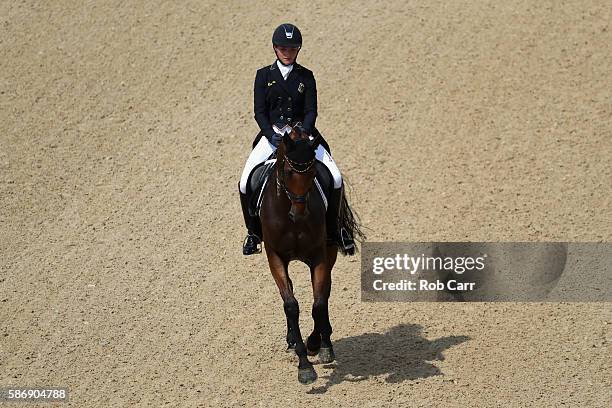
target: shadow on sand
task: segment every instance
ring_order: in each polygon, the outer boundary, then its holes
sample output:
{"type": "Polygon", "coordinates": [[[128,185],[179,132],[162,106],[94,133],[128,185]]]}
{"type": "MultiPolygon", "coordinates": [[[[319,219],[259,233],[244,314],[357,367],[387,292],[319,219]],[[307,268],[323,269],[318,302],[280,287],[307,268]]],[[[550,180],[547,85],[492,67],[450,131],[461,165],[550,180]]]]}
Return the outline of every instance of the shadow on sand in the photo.
{"type": "Polygon", "coordinates": [[[333,343],[337,361],[324,367],[334,369],[328,377],[322,376],[321,380],[328,380],[322,386],[314,387],[306,393],[313,394],[325,393],[332,386],[346,381],[353,382],[361,381],[373,376],[386,375],[386,383],[398,383],[408,380],[413,380],[442,374],[440,370],[430,362],[437,360],[444,360],[443,352],[453,346],[469,340],[468,336],[450,336],[430,341],[422,336],[422,329],[421,325],[402,324],[392,328],[383,334],[377,333],[367,333],[357,336],[343,338],[333,343]]]}

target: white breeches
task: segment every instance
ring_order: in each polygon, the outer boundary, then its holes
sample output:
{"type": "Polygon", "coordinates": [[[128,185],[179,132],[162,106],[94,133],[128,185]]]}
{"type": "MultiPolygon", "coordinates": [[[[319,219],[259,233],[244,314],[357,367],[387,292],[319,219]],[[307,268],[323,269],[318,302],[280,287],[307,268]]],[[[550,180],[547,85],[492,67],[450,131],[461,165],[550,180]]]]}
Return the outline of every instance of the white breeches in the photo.
{"type": "MultiPolygon", "coordinates": [[[[241,176],[239,187],[241,193],[246,194],[247,183],[249,175],[255,167],[269,158],[269,156],[277,149],[268,140],[265,136],[262,136],[258,143],[249,155],[241,176]]],[[[319,145],[315,152],[316,159],[324,164],[329,170],[334,180],[334,188],[336,189],[342,187],[342,177],[338,168],[330,154],[324,149],[322,145],[319,145]]]]}

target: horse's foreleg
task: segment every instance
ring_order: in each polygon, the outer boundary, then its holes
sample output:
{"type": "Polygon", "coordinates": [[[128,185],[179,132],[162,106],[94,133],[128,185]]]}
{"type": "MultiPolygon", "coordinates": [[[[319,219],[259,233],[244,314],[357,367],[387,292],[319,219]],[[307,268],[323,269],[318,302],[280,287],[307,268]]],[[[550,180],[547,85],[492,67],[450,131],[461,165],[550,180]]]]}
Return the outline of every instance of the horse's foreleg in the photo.
{"type": "Polygon", "coordinates": [[[314,322],[314,329],[307,342],[309,351],[313,354],[317,352],[322,363],[331,363],[335,358],[331,341],[332,327],[329,319],[328,302],[331,290],[331,267],[326,260],[315,266],[311,271],[314,300],[312,310],[312,315],[314,322]]]}
{"type": "MultiPolygon", "coordinates": [[[[287,351],[294,351],[295,349],[296,343],[293,332],[291,329],[290,322],[288,318],[287,319],[287,333],[286,337],[287,345],[287,351]]],[[[291,292],[292,294],[293,292],[293,287],[291,279],[288,276],[287,278],[291,292]]]]}
{"type": "Polygon", "coordinates": [[[289,328],[295,343],[295,351],[299,359],[298,368],[298,380],[302,383],[310,383],[316,380],[317,375],[312,365],[308,360],[306,351],[306,347],[302,339],[299,327],[299,305],[293,293],[290,281],[288,277],[288,263],[283,260],[273,251],[266,249],[269,265],[283,301],[283,305],[289,328]]]}

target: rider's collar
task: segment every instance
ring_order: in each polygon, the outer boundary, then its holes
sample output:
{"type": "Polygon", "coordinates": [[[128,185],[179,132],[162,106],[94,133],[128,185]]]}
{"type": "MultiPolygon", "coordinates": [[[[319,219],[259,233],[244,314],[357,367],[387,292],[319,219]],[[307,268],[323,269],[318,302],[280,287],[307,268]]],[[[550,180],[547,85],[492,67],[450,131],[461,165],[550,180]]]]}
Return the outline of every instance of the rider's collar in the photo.
{"type": "Polygon", "coordinates": [[[294,64],[286,65],[285,65],[279,60],[277,60],[276,63],[280,71],[285,80],[288,76],[291,71],[293,70],[294,64]]]}

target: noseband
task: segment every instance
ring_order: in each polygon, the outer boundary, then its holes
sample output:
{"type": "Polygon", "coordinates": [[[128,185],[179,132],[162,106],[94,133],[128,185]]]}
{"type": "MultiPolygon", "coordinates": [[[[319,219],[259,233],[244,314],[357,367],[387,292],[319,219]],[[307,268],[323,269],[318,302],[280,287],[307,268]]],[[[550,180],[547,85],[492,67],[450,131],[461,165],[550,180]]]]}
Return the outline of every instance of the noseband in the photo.
{"type": "MultiPolygon", "coordinates": [[[[286,186],[285,181],[284,162],[278,163],[281,167],[279,169],[281,173],[280,177],[276,177],[277,189],[277,195],[279,197],[281,186],[290,201],[293,203],[303,204],[307,201],[310,190],[312,187],[311,185],[305,195],[298,195],[290,191],[286,186]]],[[[290,159],[284,154],[283,160],[287,162],[290,168],[294,171],[298,173],[305,173],[309,171],[313,166],[315,162],[316,158],[313,159],[305,163],[301,163],[295,162],[290,159]]]]}

